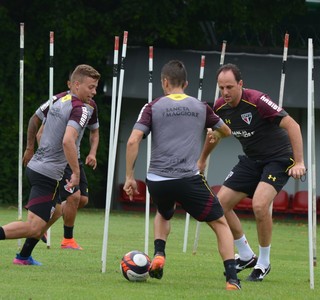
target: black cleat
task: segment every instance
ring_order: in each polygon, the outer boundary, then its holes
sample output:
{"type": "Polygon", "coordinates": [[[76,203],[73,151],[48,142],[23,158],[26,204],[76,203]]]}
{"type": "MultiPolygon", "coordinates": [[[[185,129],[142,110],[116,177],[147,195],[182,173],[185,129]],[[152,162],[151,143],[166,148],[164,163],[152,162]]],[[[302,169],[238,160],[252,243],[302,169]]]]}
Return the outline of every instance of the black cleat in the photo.
{"type": "Polygon", "coordinates": [[[246,280],[249,281],[262,281],[266,275],[270,272],[271,268],[271,267],[270,263],[269,266],[265,269],[264,267],[260,266],[255,266],[253,271],[251,273],[247,278],[246,280]]]}

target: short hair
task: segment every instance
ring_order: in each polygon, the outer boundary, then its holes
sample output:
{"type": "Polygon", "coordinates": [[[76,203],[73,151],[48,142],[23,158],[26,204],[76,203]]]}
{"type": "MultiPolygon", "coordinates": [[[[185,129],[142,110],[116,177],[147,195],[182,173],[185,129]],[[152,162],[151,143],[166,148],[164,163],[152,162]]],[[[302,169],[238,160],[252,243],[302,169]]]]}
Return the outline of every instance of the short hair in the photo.
{"type": "Polygon", "coordinates": [[[81,82],[82,81],[84,77],[88,77],[92,78],[96,80],[99,80],[101,76],[99,72],[89,65],[84,64],[80,64],[82,65],[79,65],[75,68],[70,77],[71,82],[77,81],[81,82]]]}
{"type": "Polygon", "coordinates": [[[161,79],[165,78],[169,81],[172,86],[177,87],[184,87],[184,86],[187,81],[187,72],[183,62],[182,62],[178,60],[171,60],[162,67],[161,74],[161,79]]]}
{"type": "Polygon", "coordinates": [[[230,71],[234,74],[235,79],[238,83],[241,79],[242,81],[242,77],[240,69],[234,64],[229,63],[220,67],[217,71],[216,76],[216,80],[217,80],[219,75],[221,72],[230,71]]]}

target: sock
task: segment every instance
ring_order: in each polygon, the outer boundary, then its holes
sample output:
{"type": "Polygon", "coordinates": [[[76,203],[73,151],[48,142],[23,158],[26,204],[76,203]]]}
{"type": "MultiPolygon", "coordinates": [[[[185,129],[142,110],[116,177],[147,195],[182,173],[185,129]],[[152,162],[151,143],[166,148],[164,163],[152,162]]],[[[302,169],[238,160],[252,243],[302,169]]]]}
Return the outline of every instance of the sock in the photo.
{"type": "Polygon", "coordinates": [[[4,240],[6,238],[4,230],[1,226],[0,228],[0,240],[4,240]]]}
{"type": "Polygon", "coordinates": [[[72,239],[73,237],[73,232],[74,226],[69,227],[69,226],[64,225],[64,238],[68,239],[72,239]]]}
{"type": "Polygon", "coordinates": [[[234,259],[229,259],[224,261],[224,264],[226,276],[226,281],[230,280],[228,279],[233,279],[238,280],[237,275],[236,268],[236,264],[234,259]]]}
{"type": "Polygon", "coordinates": [[[261,266],[265,268],[267,268],[269,266],[270,262],[270,253],[271,245],[264,247],[259,246],[259,255],[257,263],[257,265],[261,266]]]}
{"type": "Polygon", "coordinates": [[[154,255],[158,252],[162,252],[164,255],[165,257],[165,249],[166,241],[160,239],[156,239],[155,241],[154,239],[154,255]]]}
{"type": "Polygon", "coordinates": [[[24,245],[23,245],[22,249],[19,254],[20,254],[20,256],[24,258],[27,258],[32,255],[31,254],[34,248],[40,240],[33,238],[27,238],[25,241],[24,245]]]}
{"type": "Polygon", "coordinates": [[[234,241],[235,245],[238,250],[239,255],[241,259],[245,261],[251,259],[254,254],[254,253],[249,244],[244,234],[240,239],[234,241]]]}

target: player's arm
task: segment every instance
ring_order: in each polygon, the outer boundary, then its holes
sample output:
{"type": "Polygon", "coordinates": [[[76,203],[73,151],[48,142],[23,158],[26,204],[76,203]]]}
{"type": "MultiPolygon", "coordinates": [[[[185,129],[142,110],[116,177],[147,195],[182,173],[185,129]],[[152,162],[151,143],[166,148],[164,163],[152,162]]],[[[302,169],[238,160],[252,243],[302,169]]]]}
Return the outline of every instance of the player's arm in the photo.
{"type": "Polygon", "coordinates": [[[210,128],[207,129],[207,134],[203,148],[199,159],[197,163],[200,172],[204,172],[206,165],[207,158],[208,158],[210,154],[213,150],[219,143],[221,139],[230,135],[231,135],[231,130],[224,122],[220,127],[213,130],[210,128]]]}
{"type": "Polygon", "coordinates": [[[95,128],[97,129],[90,130],[89,140],[90,144],[90,151],[87,157],[86,158],[85,164],[90,166],[94,169],[96,168],[97,164],[96,155],[99,143],[99,128],[95,128]]]}
{"type": "Polygon", "coordinates": [[[123,188],[131,200],[133,199],[133,195],[138,193],[137,186],[136,182],[134,178],[134,166],[138,155],[140,142],[143,138],[144,134],[141,130],[135,129],[133,129],[127,143],[126,154],[126,181],[123,188]]]}
{"type": "Polygon", "coordinates": [[[80,170],[78,160],[76,141],[78,137],[78,132],[75,128],[71,126],[67,126],[66,129],[63,139],[63,148],[65,156],[70,167],[72,171],[72,174],[70,180],[66,180],[69,188],[73,188],[75,186],[79,185],[80,175],[80,170]]]}
{"type": "Polygon", "coordinates": [[[35,112],[29,120],[27,132],[27,142],[25,151],[23,157],[23,165],[26,166],[32,157],[34,153],[35,143],[37,132],[42,121],[41,120],[38,116],[37,116],[35,112]]]}
{"type": "Polygon", "coordinates": [[[296,179],[298,179],[303,175],[305,174],[306,170],[304,162],[303,151],[303,141],[300,126],[291,116],[287,115],[288,116],[283,117],[279,125],[283,129],[287,130],[293,151],[293,157],[295,161],[295,165],[288,171],[288,174],[296,179]]]}
{"type": "Polygon", "coordinates": [[[36,135],[36,139],[39,146],[41,138],[44,128],[44,124],[42,123],[36,135]]]}

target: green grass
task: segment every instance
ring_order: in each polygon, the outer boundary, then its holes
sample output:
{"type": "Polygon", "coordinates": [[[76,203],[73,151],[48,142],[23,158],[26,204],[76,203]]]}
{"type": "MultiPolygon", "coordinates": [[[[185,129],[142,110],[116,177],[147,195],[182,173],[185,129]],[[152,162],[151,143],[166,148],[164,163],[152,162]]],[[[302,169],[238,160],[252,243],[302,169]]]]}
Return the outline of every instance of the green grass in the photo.
{"type": "MultiPolygon", "coordinates": [[[[176,215],[172,221],[172,231],[166,247],[167,259],[163,280],[150,279],[142,283],[134,283],[126,281],[120,272],[119,265],[122,255],[131,250],[144,250],[144,213],[112,212],[110,216],[107,261],[107,273],[101,273],[101,258],[104,221],[104,210],[85,209],[78,212],[75,236],[84,251],[62,250],[59,247],[63,232],[61,219],[51,229],[52,241],[51,249],[47,249],[44,243],[39,242],[33,253],[33,257],[43,263],[43,266],[13,266],[12,261],[17,250],[17,240],[0,241],[0,266],[1,282],[0,299],[174,299],[269,299],[320,299],[320,282],[319,267],[315,267],[315,289],[311,291],[309,281],[308,238],[308,227],[306,221],[295,222],[275,221],[274,226],[271,256],[272,270],[263,282],[254,283],[244,281],[250,271],[246,270],[239,274],[242,284],[242,291],[224,291],[223,265],[217,250],[216,238],[207,225],[203,224],[201,228],[198,250],[196,255],[191,255],[196,222],[190,220],[188,249],[186,253],[182,253],[185,219],[184,215],[176,215]]],[[[257,242],[255,221],[243,220],[244,229],[253,249],[257,252],[257,242]]],[[[2,207],[0,211],[0,226],[17,219],[17,209],[2,207]]],[[[153,214],[152,212],[150,222],[149,254],[153,252],[153,214]]]]}

